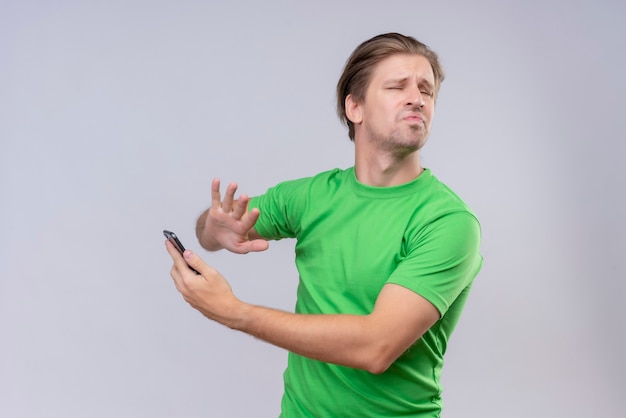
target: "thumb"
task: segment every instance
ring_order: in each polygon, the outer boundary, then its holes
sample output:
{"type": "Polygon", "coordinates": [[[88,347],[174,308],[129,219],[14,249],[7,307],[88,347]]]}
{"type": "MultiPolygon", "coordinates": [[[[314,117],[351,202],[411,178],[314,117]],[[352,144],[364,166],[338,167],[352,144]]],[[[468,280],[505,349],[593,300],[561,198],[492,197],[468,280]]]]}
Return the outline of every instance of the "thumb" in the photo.
{"type": "Polygon", "coordinates": [[[201,274],[209,269],[209,266],[197,255],[193,251],[189,250],[185,250],[183,256],[187,264],[193,269],[197,272],[201,274]]]}

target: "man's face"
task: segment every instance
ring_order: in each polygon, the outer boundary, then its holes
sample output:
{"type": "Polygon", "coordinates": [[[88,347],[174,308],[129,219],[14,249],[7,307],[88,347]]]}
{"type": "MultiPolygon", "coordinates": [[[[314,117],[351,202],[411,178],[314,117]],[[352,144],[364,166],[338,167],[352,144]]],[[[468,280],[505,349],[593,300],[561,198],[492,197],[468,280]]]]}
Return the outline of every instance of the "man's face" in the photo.
{"type": "Polygon", "coordinates": [[[366,91],[364,100],[360,103],[347,103],[347,107],[351,107],[349,115],[355,126],[355,139],[370,142],[378,149],[389,151],[400,156],[407,155],[420,149],[425,143],[429,134],[434,113],[435,89],[434,75],[429,61],[424,56],[403,54],[390,56],[377,64],[372,73],[370,83],[366,91]]]}

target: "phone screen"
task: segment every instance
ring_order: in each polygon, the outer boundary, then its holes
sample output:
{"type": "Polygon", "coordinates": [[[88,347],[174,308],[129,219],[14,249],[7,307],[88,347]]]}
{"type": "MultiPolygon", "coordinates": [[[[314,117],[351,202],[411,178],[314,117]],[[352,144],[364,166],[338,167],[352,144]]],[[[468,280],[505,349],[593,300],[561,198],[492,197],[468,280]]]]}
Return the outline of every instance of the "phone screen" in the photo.
{"type": "MultiPolygon", "coordinates": [[[[182,256],[183,252],[184,254],[185,248],[178,238],[175,233],[172,232],[167,230],[163,230],[164,235],[174,246],[179,251],[182,256]]],[[[191,267],[190,267],[196,274],[200,274],[199,272],[191,267]]]]}

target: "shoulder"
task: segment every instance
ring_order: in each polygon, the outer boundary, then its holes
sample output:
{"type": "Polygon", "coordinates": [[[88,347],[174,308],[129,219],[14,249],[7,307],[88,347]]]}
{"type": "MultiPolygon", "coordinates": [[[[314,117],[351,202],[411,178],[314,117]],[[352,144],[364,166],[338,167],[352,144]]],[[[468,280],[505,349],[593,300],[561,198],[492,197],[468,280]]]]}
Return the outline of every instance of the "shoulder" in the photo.
{"type": "Polygon", "coordinates": [[[327,196],[347,182],[353,174],[353,168],[343,169],[335,168],[307,177],[283,181],[270,188],[262,195],[258,196],[254,196],[251,200],[252,208],[256,205],[270,204],[271,201],[274,205],[284,206],[299,203],[304,203],[309,200],[327,196]]]}
{"type": "Polygon", "coordinates": [[[312,176],[302,178],[293,180],[289,180],[278,184],[289,184],[293,183],[304,184],[308,183],[315,184],[325,184],[331,182],[341,182],[346,181],[353,172],[354,171],[352,167],[345,169],[336,168],[329,170],[321,172],[312,176]]]}
{"type": "Polygon", "coordinates": [[[455,247],[451,243],[455,242],[463,245],[478,246],[481,238],[481,227],[477,216],[467,204],[449,187],[434,176],[431,172],[428,170],[421,186],[415,194],[413,210],[405,232],[405,241],[412,246],[420,246],[426,242],[431,242],[432,239],[440,240],[449,248],[455,247]]]}
{"type": "Polygon", "coordinates": [[[435,218],[445,217],[454,214],[464,214],[478,222],[478,218],[472,210],[458,194],[453,191],[450,187],[441,181],[428,169],[428,187],[424,188],[425,209],[435,218]]]}
{"type": "Polygon", "coordinates": [[[333,189],[337,189],[339,184],[343,183],[350,170],[335,169],[320,173],[310,177],[284,181],[267,190],[265,194],[253,197],[248,205],[249,209],[258,208],[261,213],[256,225],[258,233],[267,238],[277,239],[297,236],[302,229],[303,220],[313,207],[319,208],[320,202],[328,202],[328,197],[333,195],[333,189]]]}
{"type": "Polygon", "coordinates": [[[343,169],[337,168],[325,171],[312,176],[284,181],[269,189],[268,193],[294,194],[299,195],[313,193],[327,193],[333,189],[345,184],[350,178],[353,172],[353,168],[343,169]]]}

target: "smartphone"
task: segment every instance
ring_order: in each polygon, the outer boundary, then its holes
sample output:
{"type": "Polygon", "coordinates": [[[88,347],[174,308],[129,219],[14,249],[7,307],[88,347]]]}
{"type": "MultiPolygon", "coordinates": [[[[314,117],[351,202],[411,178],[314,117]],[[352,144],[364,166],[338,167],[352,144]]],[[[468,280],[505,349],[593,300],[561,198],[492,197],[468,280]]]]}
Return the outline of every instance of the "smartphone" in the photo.
{"type": "MultiPolygon", "coordinates": [[[[182,256],[183,252],[184,254],[185,248],[181,242],[178,238],[175,233],[172,232],[167,230],[163,230],[163,233],[165,237],[169,240],[180,253],[182,256]]],[[[190,267],[196,274],[200,274],[197,270],[193,269],[190,265],[190,267]]]]}

